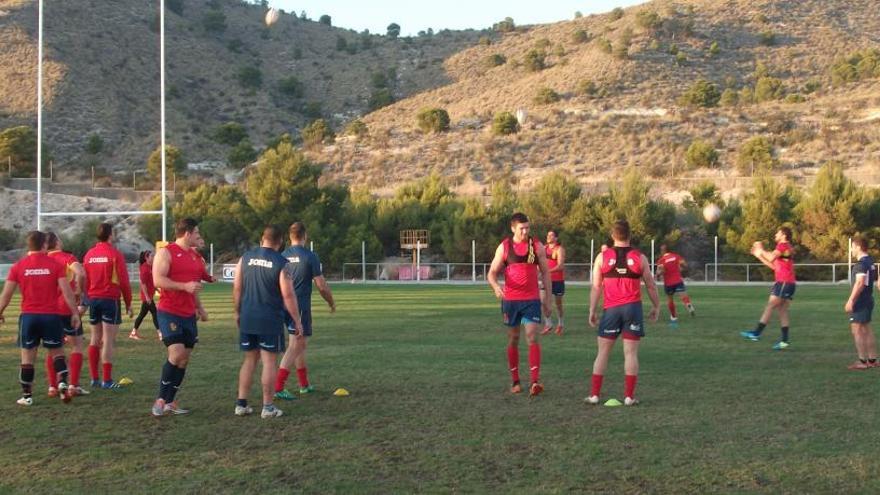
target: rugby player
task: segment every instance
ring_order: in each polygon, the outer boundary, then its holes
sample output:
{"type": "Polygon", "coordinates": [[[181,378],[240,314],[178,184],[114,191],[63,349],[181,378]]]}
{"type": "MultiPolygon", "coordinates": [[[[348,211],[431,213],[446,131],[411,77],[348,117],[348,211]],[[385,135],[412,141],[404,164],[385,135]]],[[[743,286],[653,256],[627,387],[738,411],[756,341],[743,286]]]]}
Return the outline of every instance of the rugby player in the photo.
{"type": "Polygon", "coordinates": [[[754,243],[751,251],[754,256],[765,265],[774,271],[775,282],[771,289],[767,304],[754,330],[739,332],[743,338],[750,341],[759,341],[761,335],[774,311],[778,312],[781,328],[781,338],[773,346],[773,350],[784,350],[790,346],[789,337],[790,322],[789,317],[789,309],[796,290],[796,282],[793,255],[793,248],[791,244],[792,232],[790,228],[783,226],[776,231],[774,238],[777,243],[775,249],[770,252],[766,251],[759,240],[754,243]]]}
{"type": "Polygon", "coordinates": [[[852,250],[858,260],[852,269],[853,288],[843,309],[849,314],[850,325],[857,353],[858,360],[847,367],[851,370],[863,370],[879,366],[877,359],[876,339],[871,327],[872,312],[874,307],[873,286],[878,283],[878,271],[873,259],[867,252],[868,244],[864,237],[858,236],[852,238],[852,250]]]}
{"type": "Polygon", "coordinates": [[[681,268],[686,266],[685,260],[679,255],[669,250],[667,244],[661,244],[660,249],[661,256],[657,261],[657,275],[663,278],[664,290],[667,296],[667,306],[670,312],[670,326],[677,326],[677,315],[674,295],[678,293],[687,310],[692,317],[695,316],[695,309],[688,294],[683,280],[681,276],[681,268]]]}

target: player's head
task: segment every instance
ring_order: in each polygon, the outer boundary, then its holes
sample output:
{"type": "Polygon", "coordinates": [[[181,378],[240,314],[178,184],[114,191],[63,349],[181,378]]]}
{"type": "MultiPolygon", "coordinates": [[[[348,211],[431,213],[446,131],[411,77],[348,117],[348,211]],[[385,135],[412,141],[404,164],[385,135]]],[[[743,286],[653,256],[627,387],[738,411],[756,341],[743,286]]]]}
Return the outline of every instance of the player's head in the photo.
{"type": "Polygon", "coordinates": [[[865,254],[868,250],[868,239],[860,235],[857,235],[852,238],[852,246],[853,250],[860,254],[865,254]]]}
{"type": "Polygon", "coordinates": [[[667,244],[663,243],[665,244],[661,244],[659,249],[661,254],[664,254],[668,252],[668,248],[667,244]]]}
{"type": "Polygon", "coordinates": [[[792,238],[792,229],[786,226],[781,226],[777,231],[774,237],[777,242],[791,242],[792,238]]]}
{"type": "Polygon", "coordinates": [[[554,243],[558,243],[559,238],[558,237],[558,233],[556,230],[552,229],[548,230],[546,240],[548,244],[554,243]]]}
{"type": "Polygon", "coordinates": [[[175,225],[175,235],[177,239],[184,239],[186,242],[188,247],[197,247],[201,238],[198,226],[198,222],[195,219],[187,217],[178,220],[175,225]]]}
{"type": "Polygon", "coordinates": [[[281,229],[275,225],[267,225],[264,229],[261,238],[261,246],[271,248],[275,250],[279,250],[283,243],[283,234],[281,229]]]}
{"type": "Polygon", "coordinates": [[[511,217],[510,222],[510,226],[515,238],[522,240],[523,238],[528,237],[529,231],[529,220],[526,214],[520,212],[516,212],[511,217]]]}
{"type": "Polygon", "coordinates": [[[305,243],[307,239],[307,233],[305,225],[301,222],[295,222],[288,228],[288,233],[291,244],[301,245],[305,243]]]}
{"type": "Polygon", "coordinates": [[[149,250],[144,250],[146,251],[142,251],[139,253],[138,260],[139,264],[150,263],[152,262],[153,253],[149,250]]]}
{"type": "Polygon", "coordinates": [[[63,247],[61,239],[53,232],[50,231],[46,233],[46,237],[47,249],[50,251],[61,250],[63,247]]]}
{"type": "Polygon", "coordinates": [[[611,231],[611,235],[612,239],[616,242],[630,242],[630,226],[626,220],[622,220],[622,219],[615,222],[612,227],[611,231]]]}
{"type": "Polygon", "coordinates": [[[109,242],[113,234],[113,229],[111,224],[105,222],[98,225],[96,232],[96,236],[99,242],[109,242]]]}
{"type": "Polygon", "coordinates": [[[42,232],[38,231],[29,231],[26,237],[26,242],[28,251],[32,252],[43,251],[46,247],[46,234],[42,232]]]}

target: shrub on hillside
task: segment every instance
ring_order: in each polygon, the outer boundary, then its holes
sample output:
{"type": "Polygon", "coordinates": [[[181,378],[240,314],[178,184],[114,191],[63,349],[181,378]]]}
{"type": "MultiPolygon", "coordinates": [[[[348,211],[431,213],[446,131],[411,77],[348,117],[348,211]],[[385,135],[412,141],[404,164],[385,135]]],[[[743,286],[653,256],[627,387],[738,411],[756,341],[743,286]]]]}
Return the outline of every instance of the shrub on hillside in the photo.
{"type": "Polygon", "coordinates": [[[305,147],[311,148],[316,147],[322,144],[332,144],[335,140],[335,134],[331,128],[324,119],[317,119],[301,130],[301,138],[305,147]]]}
{"type": "Polygon", "coordinates": [[[718,55],[720,53],[720,49],[719,45],[717,41],[713,41],[710,45],[709,50],[708,48],[708,53],[710,57],[714,57],[718,55]]]}
{"type": "Polygon", "coordinates": [[[492,43],[491,39],[487,36],[481,36],[478,41],[478,44],[482,46],[490,46],[492,43]]]}
{"type": "Polygon", "coordinates": [[[754,92],[754,100],[758,103],[766,101],[777,100],[783,97],[785,93],[783,82],[777,78],[766,76],[759,79],[756,84],[754,92]]]}
{"type": "Polygon", "coordinates": [[[202,18],[202,25],[206,32],[221,33],[225,31],[226,27],[226,16],[221,10],[207,10],[202,18]]]}
{"type": "Polygon", "coordinates": [[[716,86],[710,82],[704,79],[700,79],[693,84],[680,98],[681,104],[700,107],[712,107],[716,106],[720,98],[720,94],[716,86]]]}
{"type": "Polygon", "coordinates": [[[365,137],[369,134],[368,126],[360,119],[355,119],[347,124],[345,128],[345,134],[347,135],[356,137],[357,139],[361,139],[365,137]]]}
{"type": "MultiPolygon", "coordinates": [[[[35,130],[29,126],[17,126],[8,128],[0,132],[0,162],[5,170],[8,163],[11,163],[13,174],[27,172],[33,172],[35,168],[37,143],[35,130]]],[[[43,163],[48,163],[48,155],[44,150],[43,157],[43,163]]]]}
{"type": "Polygon", "coordinates": [[[799,94],[795,93],[786,96],[784,101],[787,103],[801,103],[805,101],[806,101],[805,97],[799,94]]]}
{"type": "Polygon", "coordinates": [[[396,39],[400,34],[401,28],[399,24],[395,23],[390,23],[386,29],[386,36],[391,39],[396,39]]]}
{"type": "Polygon", "coordinates": [[[104,142],[99,134],[93,133],[87,139],[84,148],[86,152],[92,155],[96,155],[101,152],[104,148],[104,142]]]}
{"type": "Polygon", "coordinates": [[[880,77],[880,49],[874,48],[871,48],[851,53],[848,57],[838,60],[832,65],[831,69],[832,83],[837,86],[850,82],[880,77]]]}
{"type": "Polygon", "coordinates": [[[278,86],[279,91],[286,96],[293,98],[301,98],[304,93],[304,84],[294,76],[291,75],[280,80],[278,86]]]}
{"type": "Polygon", "coordinates": [[[371,95],[368,102],[368,105],[371,110],[376,110],[394,103],[394,98],[391,92],[388,88],[375,89],[371,95]]]}
{"type": "Polygon", "coordinates": [[[261,87],[262,83],[262,73],[259,67],[255,66],[246,66],[239,69],[236,75],[237,80],[242,87],[250,89],[256,89],[261,87]]]}
{"type": "Polygon", "coordinates": [[[245,128],[242,124],[235,122],[228,122],[217,127],[212,135],[213,139],[219,143],[229,145],[235,145],[247,137],[247,133],[245,128]]]}
{"type": "Polygon", "coordinates": [[[612,21],[615,21],[621,19],[624,15],[625,13],[623,9],[619,7],[615,7],[610,13],[610,17],[612,21]]]}
{"type": "Polygon", "coordinates": [[[776,36],[774,32],[768,29],[761,32],[758,37],[760,45],[768,46],[772,46],[776,44],[776,36]]]}
{"type": "Polygon", "coordinates": [[[726,88],[721,94],[719,101],[719,104],[724,107],[732,107],[736,106],[739,102],[739,95],[737,91],[731,88],[726,88]]]}
{"type": "Polygon", "coordinates": [[[511,17],[506,17],[505,19],[494,24],[493,25],[493,30],[499,32],[503,33],[510,32],[514,31],[516,27],[514,21],[511,17]]]}
{"type": "Polygon", "coordinates": [[[676,64],[680,66],[683,66],[687,64],[687,56],[682,52],[678,52],[675,57],[676,64]]]}
{"type": "Polygon", "coordinates": [[[437,108],[425,108],[420,111],[417,116],[417,123],[420,130],[424,133],[441,133],[449,130],[450,120],[448,113],[445,109],[437,108]]]}
{"type": "Polygon", "coordinates": [[[326,14],[320,16],[318,22],[327,26],[331,26],[332,24],[331,16],[330,16],[326,14]]]}
{"type": "MultiPolygon", "coordinates": [[[[166,144],[166,151],[165,155],[166,163],[166,177],[170,177],[171,172],[180,173],[186,169],[186,160],[181,150],[174,145],[166,144]]],[[[150,155],[147,162],[147,171],[153,178],[159,178],[161,174],[161,160],[160,147],[157,147],[150,155]]]]}
{"type": "Polygon", "coordinates": [[[336,40],[336,50],[339,51],[346,51],[348,48],[348,43],[346,39],[340,35],[337,35],[336,40]]]}
{"type": "Polygon", "coordinates": [[[577,44],[589,42],[589,34],[583,29],[578,29],[573,31],[571,36],[572,42],[577,44]]]}
{"type": "Polygon", "coordinates": [[[611,42],[607,38],[601,37],[596,40],[597,46],[601,52],[608,54],[612,54],[613,48],[611,42]]]}
{"type": "Polygon", "coordinates": [[[629,58],[629,45],[621,42],[613,48],[613,53],[614,57],[621,60],[625,60],[629,58]]]}
{"type": "Polygon", "coordinates": [[[662,25],[662,20],[657,12],[650,10],[641,10],[636,15],[636,22],[639,27],[645,30],[653,32],[662,25]]]}
{"type": "Polygon", "coordinates": [[[490,68],[496,67],[505,64],[507,60],[505,56],[500,54],[496,53],[495,54],[489,55],[486,59],[486,66],[490,68]]]}
{"type": "Polygon", "coordinates": [[[507,135],[516,133],[519,129],[519,124],[515,116],[510,112],[505,111],[496,113],[493,119],[492,128],[492,132],[497,135],[507,135]]]}
{"type": "Polygon", "coordinates": [[[542,38],[537,40],[534,44],[534,48],[538,50],[544,51],[549,47],[551,46],[551,43],[549,39],[545,38],[542,38]]]}
{"type": "Polygon", "coordinates": [[[252,145],[249,139],[244,138],[234,147],[230,151],[227,157],[227,163],[231,166],[237,168],[241,168],[253,162],[257,159],[258,154],[252,145]]]}
{"type": "Polygon", "coordinates": [[[552,88],[546,87],[539,89],[539,90],[533,100],[537,104],[548,104],[556,102],[560,100],[560,95],[555,91],[552,88]]]}
{"type": "Polygon", "coordinates": [[[598,92],[598,86],[591,80],[583,80],[578,83],[577,90],[577,94],[582,96],[593,97],[597,96],[598,92]]]}
{"type": "Polygon", "coordinates": [[[529,71],[536,72],[543,70],[546,66],[545,61],[546,54],[542,50],[532,49],[525,54],[524,65],[529,71]]]}
{"type": "Polygon", "coordinates": [[[773,170],[779,163],[773,156],[773,148],[768,139],[762,136],[756,136],[746,141],[740,146],[737,157],[736,162],[737,167],[740,173],[752,175],[756,172],[764,172],[773,170]]]}
{"type": "Polygon", "coordinates": [[[719,156],[713,145],[707,141],[699,140],[694,140],[687,149],[685,157],[687,165],[691,168],[713,168],[717,165],[719,156]]]}

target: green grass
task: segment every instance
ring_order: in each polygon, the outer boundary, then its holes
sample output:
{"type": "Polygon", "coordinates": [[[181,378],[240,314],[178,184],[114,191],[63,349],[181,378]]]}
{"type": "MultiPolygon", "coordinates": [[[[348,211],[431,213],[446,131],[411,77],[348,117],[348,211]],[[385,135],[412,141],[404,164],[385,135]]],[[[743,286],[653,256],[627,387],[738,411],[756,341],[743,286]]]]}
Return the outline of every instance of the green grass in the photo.
{"type": "MultiPolygon", "coordinates": [[[[155,419],[148,415],[165,353],[160,343],[120,340],[114,375],[134,378],[135,385],[119,392],[97,391],[68,405],[46,398],[42,366],[38,366],[36,404],[28,410],[13,404],[18,395],[15,314],[11,306],[0,339],[3,380],[0,385],[0,492],[110,493],[173,492],[258,493],[325,492],[386,493],[435,492],[557,493],[586,491],[611,493],[802,492],[872,493],[880,490],[879,432],[876,423],[879,371],[849,372],[845,366],[855,357],[842,308],[846,288],[800,287],[793,308],[792,349],[779,353],[769,350],[779,331],[775,320],[759,343],[742,342],[737,331],[753,326],[766,300],[766,287],[691,288],[699,316],[694,321],[685,316],[678,331],[661,323],[649,325],[641,353],[642,371],[637,392],[643,404],[633,409],[584,406],[596,335],[585,327],[587,288],[569,288],[565,337],[545,336],[542,378],[547,392],[535,400],[507,394],[508,378],[498,304],[486,286],[364,286],[334,285],[339,308],[334,316],[316,298],[315,337],[310,341],[309,370],[319,393],[281,405],[286,415],[276,420],[232,416],[240,357],[232,322],[230,286],[211,286],[204,295],[212,320],[200,326],[200,340],[178,399],[193,415],[155,419]],[[353,392],[347,399],[330,395],[337,386],[353,392]]],[[[622,354],[616,348],[603,394],[622,399],[622,354]]],[[[250,400],[260,403],[256,386],[250,400]]]]}

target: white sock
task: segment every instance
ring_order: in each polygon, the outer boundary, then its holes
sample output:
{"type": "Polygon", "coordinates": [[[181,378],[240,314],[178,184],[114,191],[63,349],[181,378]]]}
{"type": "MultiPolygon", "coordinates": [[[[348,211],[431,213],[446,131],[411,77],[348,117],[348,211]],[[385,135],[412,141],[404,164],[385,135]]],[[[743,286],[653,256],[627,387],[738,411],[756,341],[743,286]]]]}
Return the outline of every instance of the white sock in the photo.
{"type": "Polygon", "coordinates": [[[563,317],[560,316],[558,319],[558,326],[562,327],[563,325],[564,327],[563,321],[563,317]]]}

